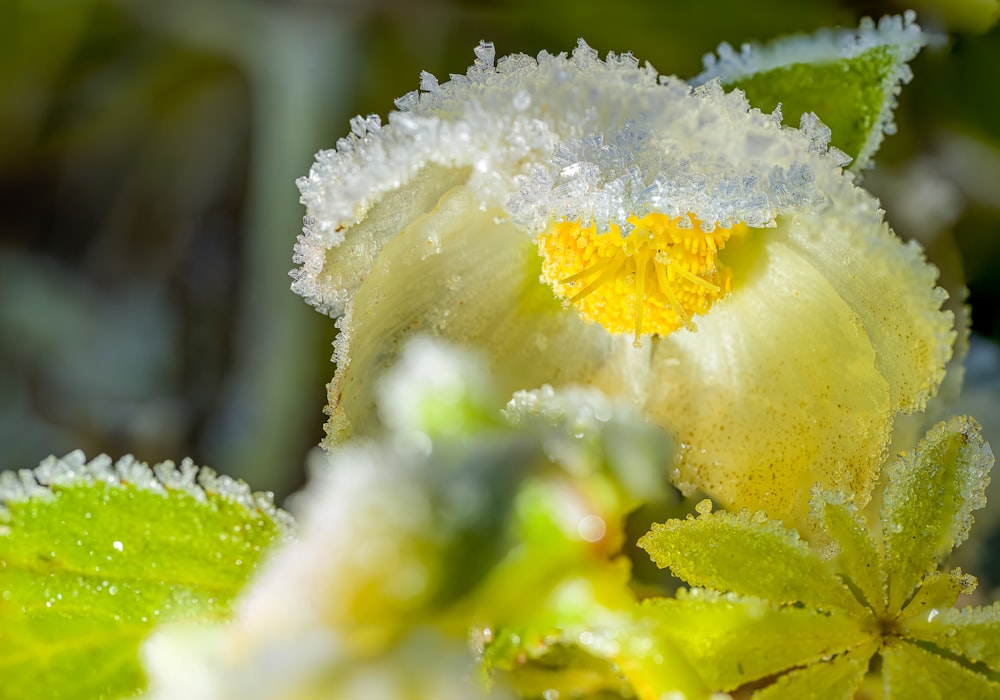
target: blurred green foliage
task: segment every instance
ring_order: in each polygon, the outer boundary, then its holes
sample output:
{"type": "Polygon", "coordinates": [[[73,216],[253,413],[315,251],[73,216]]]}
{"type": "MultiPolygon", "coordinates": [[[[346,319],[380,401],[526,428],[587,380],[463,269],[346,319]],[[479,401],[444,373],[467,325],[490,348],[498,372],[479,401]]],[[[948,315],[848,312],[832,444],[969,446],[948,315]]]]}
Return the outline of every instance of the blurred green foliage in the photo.
{"type": "MultiPolygon", "coordinates": [[[[735,0],[706,3],[576,0],[429,0],[425,2],[326,0],[212,0],[146,4],[137,0],[8,0],[0,5],[0,468],[18,468],[77,447],[153,460],[186,455],[285,494],[299,483],[303,454],[320,440],[333,325],[287,291],[292,243],[302,224],[293,178],[307,173],[314,151],[333,145],[355,113],[386,113],[394,98],[416,88],[420,69],[441,77],[464,71],[480,38],[494,41],[499,53],[571,50],[580,36],[601,52],[630,51],[663,72],[689,77],[701,71],[700,58],[722,41],[738,44],[832,25],[855,26],[860,16],[902,12],[905,3],[777,0],[749,4],[735,0]]],[[[916,58],[913,83],[900,96],[899,134],[888,139],[865,183],[884,199],[889,220],[900,234],[931,246],[954,231],[970,287],[975,331],[1000,338],[1000,274],[991,263],[1000,257],[1000,97],[992,87],[1000,55],[995,0],[920,0],[921,24],[952,36],[916,58]]]]}

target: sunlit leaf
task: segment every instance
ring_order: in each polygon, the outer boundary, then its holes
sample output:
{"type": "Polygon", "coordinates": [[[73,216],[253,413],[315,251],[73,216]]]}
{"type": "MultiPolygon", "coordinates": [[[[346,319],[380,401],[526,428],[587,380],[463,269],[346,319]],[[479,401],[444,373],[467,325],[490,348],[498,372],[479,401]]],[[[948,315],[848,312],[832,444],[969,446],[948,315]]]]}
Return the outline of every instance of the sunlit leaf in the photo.
{"type": "Polygon", "coordinates": [[[921,617],[908,620],[905,625],[906,633],[948,651],[963,656],[973,663],[984,663],[994,671],[1000,672],[1000,603],[995,603],[989,607],[969,608],[961,610],[950,608],[935,610],[921,617]]]}
{"type": "Polygon", "coordinates": [[[906,642],[895,642],[882,648],[884,700],[911,700],[915,698],[1000,698],[1000,684],[964,665],[906,642]]]}
{"type": "Polygon", "coordinates": [[[676,598],[649,599],[644,606],[683,646],[684,652],[709,686],[728,691],[747,683],[806,664],[811,664],[857,646],[868,639],[861,619],[842,612],[826,613],[795,606],[780,606],[758,598],[737,596],[699,589],[679,591],[676,598]]]}
{"type": "Polygon", "coordinates": [[[851,169],[858,170],[867,167],[886,134],[895,133],[892,115],[901,86],[913,77],[908,65],[927,41],[910,13],[903,17],[884,17],[876,24],[867,18],[854,30],[824,29],[812,35],[798,35],[779,39],[766,45],[744,44],[738,54],[729,44],[721,44],[717,53],[705,56],[705,70],[693,80],[699,83],[718,77],[725,87],[742,89],[754,106],[769,112],[780,104],[786,123],[798,126],[802,113],[813,112],[832,130],[832,144],[854,159],[851,169]]]}
{"type": "Polygon", "coordinates": [[[851,502],[828,492],[819,492],[813,499],[814,515],[836,546],[835,563],[840,570],[858,590],[873,610],[884,610],[886,586],[879,557],[866,523],[851,502]]]}
{"type": "Polygon", "coordinates": [[[768,520],[763,514],[752,515],[744,511],[738,514],[705,512],[698,517],[657,524],[638,542],[661,568],[670,568],[673,573],[691,585],[758,597],[778,604],[803,603],[825,609],[859,610],[860,604],[833,573],[827,563],[793,531],[784,528],[780,522],[768,520]]]}
{"type": "Polygon", "coordinates": [[[989,482],[989,470],[993,462],[993,455],[981,436],[977,422],[967,418],[956,418],[934,427],[912,452],[902,455],[888,466],[888,485],[884,494],[881,514],[886,564],[889,578],[889,608],[899,610],[923,576],[937,567],[940,560],[966,539],[972,522],[971,511],[985,506],[985,488],[989,482]]]}
{"type": "Polygon", "coordinates": [[[871,657],[878,647],[876,643],[867,643],[829,660],[791,671],[781,676],[776,682],[753,694],[752,700],[850,700],[856,697],[856,692],[866,674],[871,657]]]}
{"type": "Polygon", "coordinates": [[[247,486],[185,461],[178,467],[168,461],[151,468],[128,457],[114,464],[104,455],[87,463],[82,453],[75,452],[60,460],[51,457],[34,470],[0,474],[0,673],[3,698],[37,698],[42,687],[46,698],[92,700],[130,695],[145,685],[137,654],[141,642],[156,624],[179,620],[218,620],[226,618],[232,601],[271,544],[289,534],[290,517],[275,508],[269,495],[252,494],[247,486]]]}

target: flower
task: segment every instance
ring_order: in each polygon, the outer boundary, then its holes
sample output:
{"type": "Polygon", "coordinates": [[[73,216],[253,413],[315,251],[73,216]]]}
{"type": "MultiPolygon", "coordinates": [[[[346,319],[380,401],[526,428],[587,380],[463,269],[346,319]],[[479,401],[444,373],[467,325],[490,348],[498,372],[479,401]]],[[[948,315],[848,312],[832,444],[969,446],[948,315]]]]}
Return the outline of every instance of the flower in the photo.
{"type": "Polygon", "coordinates": [[[940,384],[952,348],[952,316],[940,309],[944,296],[918,247],[901,243],[884,224],[877,202],[842,173],[843,154],[826,148],[829,131],[807,114],[799,131],[781,126],[780,115],[751,110],[741,92],[724,93],[715,81],[695,89],[626,55],[601,58],[582,41],[571,55],[508,56],[495,62],[493,46],[483,42],[469,71],[442,84],[425,72],[420,90],[402,97],[385,125],[375,115],[351,121],[352,134],[319,156],[309,175],[298,182],[308,214],[295,250],[294,289],[319,310],[338,318],[327,444],[378,429],[373,388],[408,336],[425,332],[484,350],[502,392],[545,385],[588,384],[631,400],[681,444],[670,474],[684,491],[704,490],[726,505],[764,508],[774,516],[800,514],[813,483],[849,488],[864,500],[876,478],[897,413],[919,411],[940,384]]]}
{"type": "Polygon", "coordinates": [[[811,523],[816,541],[811,544],[762,514],[712,512],[709,502],[698,505],[699,516],[657,525],[639,541],[657,563],[697,588],[679,591],[675,599],[649,599],[645,606],[649,615],[687,651],[690,661],[709,688],[728,692],[740,687],[756,688],[753,699],[854,697],[869,668],[881,669],[882,697],[1000,697],[1000,604],[959,610],[952,608],[959,594],[973,591],[976,580],[960,570],[944,571],[940,563],[967,537],[972,523],[971,511],[983,507],[993,456],[973,420],[958,418],[934,427],[912,454],[904,454],[889,466],[878,528],[870,528],[852,501],[836,491],[815,490],[811,523]],[[876,653],[882,664],[870,665],[876,653]]]}

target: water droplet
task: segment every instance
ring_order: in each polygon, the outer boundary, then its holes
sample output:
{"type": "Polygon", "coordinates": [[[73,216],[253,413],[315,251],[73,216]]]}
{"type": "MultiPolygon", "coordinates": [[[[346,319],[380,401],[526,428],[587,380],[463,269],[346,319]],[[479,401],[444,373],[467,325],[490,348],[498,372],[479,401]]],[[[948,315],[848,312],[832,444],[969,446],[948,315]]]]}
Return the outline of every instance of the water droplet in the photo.
{"type": "Polygon", "coordinates": [[[108,591],[109,595],[116,595],[117,591],[117,587],[113,585],[108,587],[108,591]]]}
{"type": "Polygon", "coordinates": [[[112,545],[114,549],[118,551],[119,552],[123,552],[123,543],[120,541],[114,541],[112,545]]]}
{"type": "Polygon", "coordinates": [[[581,519],[578,524],[578,533],[583,540],[590,542],[596,542],[602,539],[606,533],[606,523],[602,518],[594,514],[589,514],[581,519]]]}

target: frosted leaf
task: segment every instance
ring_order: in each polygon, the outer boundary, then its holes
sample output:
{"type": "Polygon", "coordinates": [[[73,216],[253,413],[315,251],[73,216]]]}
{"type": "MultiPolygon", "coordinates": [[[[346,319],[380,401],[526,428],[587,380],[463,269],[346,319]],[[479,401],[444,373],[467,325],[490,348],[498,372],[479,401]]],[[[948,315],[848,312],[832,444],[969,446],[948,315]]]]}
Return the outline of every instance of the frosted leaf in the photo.
{"type": "MultiPolygon", "coordinates": [[[[868,167],[884,136],[896,132],[892,117],[902,85],[911,81],[912,73],[908,64],[929,40],[916,23],[914,12],[908,11],[902,16],[885,16],[876,22],[866,17],[857,29],[822,29],[813,34],[784,37],[767,44],[743,44],[738,52],[726,42],[703,58],[704,71],[691,80],[695,85],[717,80],[728,88],[736,87],[745,91],[753,105],[771,110],[780,104],[785,113],[794,117],[814,112],[833,129],[833,142],[854,158],[852,169],[856,171],[868,167]]],[[[816,124],[816,116],[809,115],[810,122],[816,124]]]]}
{"type": "Polygon", "coordinates": [[[34,470],[22,470],[14,481],[9,471],[0,476],[0,634],[0,695],[13,698],[42,697],[88,700],[97,697],[130,697],[145,686],[138,658],[139,645],[156,624],[182,620],[217,620],[229,615],[230,603],[272,544],[290,538],[291,517],[276,508],[270,495],[256,494],[247,505],[242,482],[216,480],[187,459],[178,467],[168,461],[151,467],[128,456],[114,463],[105,454],[88,461],[80,450],[62,458],[49,458],[34,470]]]}
{"type": "Polygon", "coordinates": [[[898,610],[927,572],[936,569],[940,561],[965,540],[973,521],[971,512],[986,505],[985,489],[989,482],[989,470],[994,460],[989,446],[982,440],[977,423],[969,418],[956,418],[933,427],[912,453],[902,455],[887,468],[888,485],[884,494],[881,515],[885,557],[888,570],[890,610],[898,610]]]}

